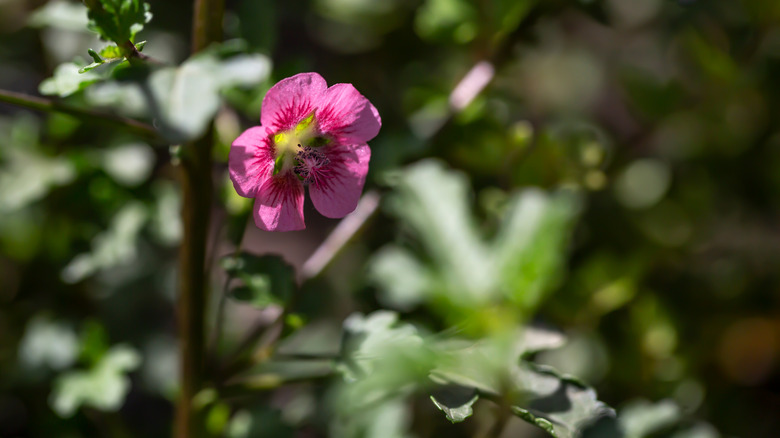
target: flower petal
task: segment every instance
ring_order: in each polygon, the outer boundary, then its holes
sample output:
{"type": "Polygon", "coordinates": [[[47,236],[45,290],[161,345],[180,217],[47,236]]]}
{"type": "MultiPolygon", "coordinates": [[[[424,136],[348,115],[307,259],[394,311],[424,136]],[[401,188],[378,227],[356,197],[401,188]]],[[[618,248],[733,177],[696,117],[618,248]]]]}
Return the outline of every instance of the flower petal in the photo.
{"type": "Polygon", "coordinates": [[[241,196],[250,198],[255,196],[258,189],[268,178],[272,173],[274,162],[272,145],[270,144],[269,133],[265,127],[260,126],[247,129],[232,143],[228,159],[230,177],[237,193],[241,196]]]}
{"type": "Polygon", "coordinates": [[[267,231],[290,231],[306,229],[303,215],[304,195],[303,185],[292,173],[287,175],[268,178],[258,191],[253,210],[255,224],[260,228],[267,231]]]}
{"type": "Polygon", "coordinates": [[[377,135],[381,127],[381,117],[374,106],[350,84],[341,83],[333,85],[324,92],[316,103],[317,111],[316,116],[319,128],[323,133],[327,133],[336,137],[343,143],[360,144],[365,143],[377,135]]]}
{"type": "Polygon", "coordinates": [[[314,206],[322,215],[332,218],[341,218],[352,212],[356,207],[362,192],[368,168],[371,152],[367,143],[356,146],[337,146],[335,150],[329,151],[328,156],[332,163],[331,172],[328,177],[309,186],[309,193],[314,206]]]}
{"type": "Polygon", "coordinates": [[[291,128],[315,109],[314,104],[328,87],[325,81],[318,73],[301,73],[294,76],[281,80],[269,90],[263,100],[261,110],[261,124],[274,132],[291,128]]]}

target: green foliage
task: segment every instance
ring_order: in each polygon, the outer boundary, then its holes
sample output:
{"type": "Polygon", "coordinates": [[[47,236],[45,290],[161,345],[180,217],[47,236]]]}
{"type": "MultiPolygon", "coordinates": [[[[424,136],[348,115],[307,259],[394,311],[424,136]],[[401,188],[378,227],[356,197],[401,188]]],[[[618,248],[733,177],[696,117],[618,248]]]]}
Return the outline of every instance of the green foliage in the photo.
{"type": "Polygon", "coordinates": [[[467,388],[451,385],[434,390],[434,394],[430,396],[432,402],[441,410],[445,413],[447,419],[453,423],[462,422],[473,414],[472,406],[480,397],[473,388],[467,388]]]}
{"type": "Polygon", "coordinates": [[[162,134],[173,142],[181,142],[201,136],[221,105],[220,92],[231,87],[251,87],[265,79],[270,72],[270,63],[267,57],[257,54],[250,54],[233,56],[223,59],[215,51],[197,55],[186,61],[180,67],[159,69],[151,74],[148,81],[148,89],[152,96],[148,106],[153,115],[159,120],[162,134]]]}
{"type": "Polygon", "coordinates": [[[60,370],[70,367],[78,357],[78,339],[72,328],[67,324],[51,320],[39,314],[28,323],[19,347],[19,361],[23,366],[35,369],[45,366],[53,370],[60,370]]]}
{"type": "MultiPolygon", "coordinates": [[[[400,400],[422,391],[430,393],[430,398],[452,423],[461,422],[473,414],[472,406],[481,397],[512,402],[515,413],[521,418],[548,431],[559,437],[572,438],[591,422],[613,412],[602,402],[598,401],[594,390],[570,377],[558,374],[553,370],[520,359],[543,349],[559,347],[562,341],[560,335],[538,328],[529,328],[525,334],[501,332],[476,341],[446,335],[422,337],[412,325],[399,322],[396,314],[380,310],[368,316],[354,315],[345,321],[340,368],[346,381],[339,389],[336,424],[346,429],[365,430],[358,425],[375,418],[373,414],[394,405],[400,400]],[[372,415],[348,417],[358,406],[372,406],[372,415]]],[[[401,435],[405,429],[401,428],[393,432],[401,435]]]]}
{"type": "Polygon", "coordinates": [[[74,31],[83,31],[87,26],[89,21],[86,12],[87,12],[82,4],[68,1],[49,1],[29,15],[27,24],[31,26],[41,28],[47,26],[54,26],[74,31]]]}
{"type": "Polygon", "coordinates": [[[115,42],[119,47],[129,41],[133,42],[135,37],[152,18],[149,4],[140,0],[83,0],[88,8],[89,26],[90,30],[98,33],[103,40],[115,42]]]}
{"type": "Polygon", "coordinates": [[[536,307],[543,296],[553,288],[562,268],[566,244],[577,209],[576,194],[563,192],[550,196],[534,189],[512,195],[494,238],[487,239],[477,226],[469,204],[469,191],[466,179],[460,174],[446,170],[439,162],[423,161],[392,177],[390,182],[395,192],[387,202],[388,209],[400,219],[402,225],[423,247],[428,258],[420,260],[401,247],[389,246],[379,252],[371,264],[371,277],[385,289],[387,301],[407,308],[422,300],[447,304],[441,311],[451,316],[463,311],[463,317],[470,317],[476,308],[487,308],[505,299],[515,303],[520,317],[536,307]]]}
{"type": "MultiPolygon", "coordinates": [[[[156,24],[143,0],[40,1],[0,1],[0,83],[15,92],[32,93],[35,79],[47,76],[38,89],[64,107],[137,119],[155,130],[147,144],[94,117],[33,113],[0,104],[0,436],[167,436],[177,391],[174,316],[182,206],[176,178],[186,146],[214,128],[214,187],[225,194],[212,202],[208,255],[218,257],[238,246],[248,251],[224,260],[229,281],[224,328],[217,337],[207,325],[204,366],[206,390],[198,398],[209,434],[234,438],[310,435],[358,438],[479,436],[512,413],[501,436],[515,435],[523,420],[541,429],[527,434],[585,438],[716,438],[729,435],[780,436],[770,384],[777,381],[777,291],[780,255],[776,227],[780,196],[778,3],[759,0],[719,1],[600,0],[575,2],[428,0],[316,0],[305,2],[229,1],[221,34],[232,40],[192,56],[191,0],[155,2],[156,24]],[[383,210],[364,223],[318,278],[296,282],[294,270],[336,224],[306,207],[307,231],[269,235],[251,226],[251,199],[238,197],[226,173],[229,145],[245,128],[256,125],[263,97],[274,81],[304,71],[319,71],[330,83],[352,83],[379,109],[384,126],[371,145],[371,170],[365,187],[383,184],[383,210]],[[453,108],[450,96],[465,73],[482,60],[496,72],[487,86],[463,111],[453,108]],[[616,418],[589,387],[569,373],[587,380],[619,410],[616,418]],[[133,369],[133,405],[121,407],[133,369]],[[150,41],[149,53],[133,42],[142,35],[150,41]]],[[[209,259],[211,298],[218,297],[220,277],[209,259]]]]}
{"type": "Polygon", "coordinates": [[[62,271],[61,275],[63,280],[69,283],[75,283],[99,271],[130,262],[137,256],[137,242],[139,234],[148,217],[147,209],[140,203],[135,202],[127,205],[117,212],[107,230],[99,234],[94,238],[91,251],[80,254],[73,258],[62,271]]]}
{"type": "Polygon", "coordinates": [[[682,415],[679,408],[673,401],[669,400],[661,401],[654,404],[645,400],[636,400],[625,406],[621,409],[619,421],[626,438],[638,438],[650,436],[664,429],[668,429],[680,420],[682,415]]]}
{"type": "MultiPolygon", "coordinates": [[[[574,438],[580,435],[581,431],[597,419],[604,416],[615,416],[614,411],[598,399],[595,391],[581,382],[569,376],[562,375],[550,368],[526,363],[517,368],[514,378],[518,383],[522,396],[527,402],[525,410],[547,420],[552,424],[555,436],[561,438],[574,438]]],[[[535,419],[533,423],[546,430],[546,424],[535,419]]]]}
{"type": "Polygon", "coordinates": [[[197,138],[205,132],[222,103],[221,93],[234,88],[244,89],[256,86],[268,77],[270,70],[270,62],[266,56],[258,54],[236,54],[235,46],[226,44],[194,56],[177,67],[162,67],[149,72],[144,67],[130,68],[120,74],[130,77],[131,81],[110,81],[89,90],[88,99],[96,105],[113,107],[132,116],[152,117],[162,136],[174,145],[197,138]]]}
{"type": "Polygon", "coordinates": [[[503,0],[479,3],[471,2],[464,0],[427,0],[417,11],[415,19],[415,29],[422,38],[435,41],[450,41],[459,44],[466,44],[476,39],[481,34],[491,39],[493,43],[498,43],[516,28],[536,3],[536,0],[503,0]]]}
{"type": "Polygon", "coordinates": [[[87,371],[71,371],[61,374],[55,383],[50,399],[51,408],[59,415],[63,417],[71,417],[80,406],[87,406],[106,411],[115,411],[120,408],[130,387],[130,380],[126,374],[137,368],[140,363],[141,357],[134,349],[125,345],[118,345],[111,348],[102,359],[87,371]]]}
{"type": "Polygon", "coordinates": [[[280,257],[268,255],[264,256],[258,256],[243,252],[239,254],[228,256],[222,259],[221,264],[230,277],[240,279],[243,284],[231,289],[231,297],[239,301],[244,302],[259,308],[264,308],[273,304],[286,304],[296,289],[294,278],[295,269],[280,257]]]}
{"type": "MultiPolygon", "coordinates": [[[[85,73],[99,66],[116,62],[120,62],[125,59],[125,55],[119,47],[111,45],[113,46],[108,46],[102,49],[99,54],[92,49],[87,50],[89,54],[92,58],[93,62],[79,69],[79,73],[85,73]]],[[[145,40],[136,44],[135,45],[136,50],[141,51],[146,42],[145,40]]]]}
{"type": "Polygon", "coordinates": [[[556,433],[554,425],[547,419],[538,417],[529,411],[525,409],[516,406],[512,406],[511,409],[512,413],[525,421],[538,427],[543,430],[548,434],[552,436],[557,438],[558,434],[556,433]]]}
{"type": "Polygon", "coordinates": [[[81,67],[74,63],[65,63],[60,65],[55,69],[52,77],[46,79],[40,84],[39,89],[40,93],[46,95],[55,95],[61,97],[66,97],[84,89],[90,85],[102,79],[102,77],[94,73],[89,71],[93,68],[81,67]]]}
{"type": "Polygon", "coordinates": [[[0,215],[22,210],[30,204],[43,198],[53,188],[65,185],[73,181],[76,176],[76,170],[72,163],[64,156],[54,156],[41,150],[37,144],[38,138],[26,138],[30,131],[34,132],[36,128],[35,122],[29,119],[20,118],[15,120],[9,136],[0,142],[0,153],[4,161],[0,167],[0,215]]]}

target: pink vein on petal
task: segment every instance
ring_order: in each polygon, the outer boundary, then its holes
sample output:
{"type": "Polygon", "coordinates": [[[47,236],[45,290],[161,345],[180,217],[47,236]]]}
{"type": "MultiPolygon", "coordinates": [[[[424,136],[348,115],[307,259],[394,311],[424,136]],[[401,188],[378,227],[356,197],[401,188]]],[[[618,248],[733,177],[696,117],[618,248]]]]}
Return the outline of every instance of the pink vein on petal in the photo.
{"type": "Polygon", "coordinates": [[[321,94],[328,88],[325,81],[318,73],[301,73],[282,80],[273,86],[267,93],[263,100],[261,110],[261,124],[274,132],[291,128],[315,109],[315,104],[321,94]]]}
{"type": "Polygon", "coordinates": [[[356,146],[337,146],[328,154],[332,164],[328,177],[309,186],[309,194],[316,209],[323,215],[330,218],[341,218],[352,212],[356,207],[362,192],[368,170],[371,152],[367,143],[356,146]]]}
{"type": "Polygon", "coordinates": [[[253,211],[255,223],[260,228],[267,231],[288,231],[301,230],[305,228],[303,213],[304,197],[304,191],[303,186],[296,176],[289,174],[268,178],[258,190],[253,211]]]}
{"type": "Polygon", "coordinates": [[[241,196],[250,198],[255,196],[259,187],[263,184],[270,175],[273,168],[273,152],[268,133],[265,127],[260,126],[247,129],[232,143],[228,157],[229,167],[229,174],[237,193],[241,196]]]}
{"type": "Polygon", "coordinates": [[[374,106],[350,84],[340,83],[332,86],[319,96],[315,104],[317,108],[317,121],[321,131],[335,136],[343,143],[359,144],[367,142],[377,135],[381,127],[381,117],[374,106]]]}

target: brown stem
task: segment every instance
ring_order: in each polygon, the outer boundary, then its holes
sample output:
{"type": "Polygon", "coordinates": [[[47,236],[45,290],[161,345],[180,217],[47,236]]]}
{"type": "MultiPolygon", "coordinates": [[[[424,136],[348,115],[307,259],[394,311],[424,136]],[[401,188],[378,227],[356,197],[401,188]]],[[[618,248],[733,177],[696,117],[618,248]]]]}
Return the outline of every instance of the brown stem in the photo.
{"type": "Polygon", "coordinates": [[[202,388],[204,381],[205,305],[207,298],[207,289],[208,277],[205,264],[212,190],[211,165],[211,150],[212,136],[210,131],[205,137],[191,144],[186,145],[181,162],[181,179],[183,198],[183,207],[182,211],[184,235],[180,251],[179,272],[179,293],[177,303],[177,313],[180,342],[180,392],[176,412],[175,437],[181,438],[199,437],[202,425],[192,401],[195,396],[202,388]]]}
{"type": "MultiPolygon", "coordinates": [[[[180,392],[176,410],[174,438],[196,438],[203,435],[203,413],[193,404],[193,399],[202,388],[205,381],[205,305],[207,301],[207,291],[208,277],[206,269],[206,256],[213,183],[211,170],[212,164],[213,126],[202,138],[192,143],[184,145],[181,163],[181,178],[183,198],[183,208],[182,212],[184,231],[180,254],[179,277],[179,294],[177,302],[178,322],[181,349],[180,354],[180,392]]],[[[221,40],[224,0],[195,0],[194,7],[192,52],[196,53],[211,44],[221,40]]]]}
{"type": "Polygon", "coordinates": [[[74,107],[55,100],[41,97],[33,96],[6,90],[0,90],[0,102],[44,112],[59,112],[73,116],[85,122],[97,122],[110,126],[120,128],[150,140],[159,142],[160,138],[156,130],[150,125],[136,120],[115,115],[85,108],[74,107]]]}
{"type": "Polygon", "coordinates": [[[194,7],[193,35],[192,44],[192,52],[196,53],[204,49],[213,43],[221,41],[223,36],[222,25],[224,14],[224,0],[194,0],[194,7]]]}

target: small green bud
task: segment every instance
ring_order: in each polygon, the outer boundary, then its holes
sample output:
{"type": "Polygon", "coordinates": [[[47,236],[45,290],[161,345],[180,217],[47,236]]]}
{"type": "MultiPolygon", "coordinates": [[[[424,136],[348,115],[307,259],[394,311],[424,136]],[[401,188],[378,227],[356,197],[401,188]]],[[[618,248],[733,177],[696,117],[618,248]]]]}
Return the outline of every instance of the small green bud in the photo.
{"type": "Polygon", "coordinates": [[[91,56],[95,63],[101,63],[104,61],[103,60],[99,54],[94,50],[90,48],[89,50],[88,48],[88,54],[91,56]]]}

